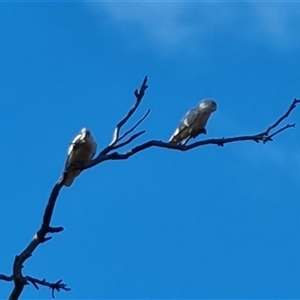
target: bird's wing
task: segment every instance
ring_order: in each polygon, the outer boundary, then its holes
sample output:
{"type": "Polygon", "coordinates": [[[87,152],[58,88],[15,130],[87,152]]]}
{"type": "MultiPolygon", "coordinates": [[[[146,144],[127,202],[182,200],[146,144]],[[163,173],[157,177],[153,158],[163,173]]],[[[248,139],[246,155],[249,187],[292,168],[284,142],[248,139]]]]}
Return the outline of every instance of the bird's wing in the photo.
{"type": "Polygon", "coordinates": [[[169,141],[170,142],[178,143],[185,139],[189,136],[190,133],[190,129],[192,129],[194,124],[196,121],[199,115],[199,109],[197,108],[193,108],[186,113],[180,122],[179,126],[177,128],[171,137],[169,141]]]}
{"type": "Polygon", "coordinates": [[[192,127],[196,120],[199,115],[199,109],[197,108],[193,108],[185,114],[185,115],[182,119],[180,123],[178,128],[179,130],[180,131],[185,128],[188,127],[192,127]]]}
{"type": "Polygon", "coordinates": [[[68,154],[65,166],[67,168],[72,162],[76,160],[76,153],[78,149],[84,140],[83,139],[83,135],[80,133],[75,137],[70,145],[68,150],[68,154]]]}
{"type": "Polygon", "coordinates": [[[92,159],[96,152],[97,145],[92,136],[81,133],[75,137],[70,146],[68,151],[68,155],[65,166],[65,170],[68,171],[68,175],[64,183],[65,186],[70,186],[73,182],[76,177],[81,173],[81,170],[72,170],[71,166],[74,166],[74,163],[84,166],[83,165],[92,159]]]}
{"type": "Polygon", "coordinates": [[[197,117],[193,123],[190,127],[191,128],[190,133],[191,133],[191,137],[195,138],[197,136],[201,133],[206,133],[205,127],[209,118],[211,114],[211,112],[209,112],[199,109],[199,111],[197,117]]]}

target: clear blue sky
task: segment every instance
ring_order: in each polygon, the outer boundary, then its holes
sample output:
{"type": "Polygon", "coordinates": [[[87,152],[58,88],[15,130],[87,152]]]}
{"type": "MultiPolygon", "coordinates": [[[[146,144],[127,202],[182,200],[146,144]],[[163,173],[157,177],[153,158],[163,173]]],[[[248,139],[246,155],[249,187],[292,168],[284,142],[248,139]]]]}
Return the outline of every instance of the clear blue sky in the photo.
{"type": "MultiPolygon", "coordinates": [[[[259,133],[285,112],[294,97],[300,97],[300,3],[219,3],[156,3],[79,2],[33,3],[0,3],[0,103],[1,149],[0,220],[1,250],[0,273],[11,274],[14,256],[22,251],[38,229],[47,199],[63,168],[69,143],[83,126],[92,130],[100,150],[110,142],[114,127],[134,101],[133,90],[141,85],[144,75],[149,75],[149,89],[132,124],[150,107],[153,111],[141,127],[148,132],[132,145],[151,139],[168,139],[184,113],[203,98],[210,97],[217,99],[218,108],[209,121],[207,128],[208,134],[198,139],[259,133]]],[[[300,139],[300,106],[287,121],[299,123],[297,127],[277,136],[274,142],[265,145],[248,142],[227,145],[223,148],[208,146],[184,153],[162,149],[151,148],[124,161],[106,162],[81,174],[71,188],[62,189],[56,208],[52,225],[63,225],[66,231],[54,236],[51,241],[41,245],[25,265],[24,274],[55,281],[62,278],[73,290],[56,294],[57,299],[138,298],[300,298],[300,139]]],[[[43,287],[38,291],[28,285],[23,292],[23,299],[51,298],[49,290],[43,287]]],[[[12,288],[12,283],[0,282],[0,298],[7,298],[12,288]]]]}

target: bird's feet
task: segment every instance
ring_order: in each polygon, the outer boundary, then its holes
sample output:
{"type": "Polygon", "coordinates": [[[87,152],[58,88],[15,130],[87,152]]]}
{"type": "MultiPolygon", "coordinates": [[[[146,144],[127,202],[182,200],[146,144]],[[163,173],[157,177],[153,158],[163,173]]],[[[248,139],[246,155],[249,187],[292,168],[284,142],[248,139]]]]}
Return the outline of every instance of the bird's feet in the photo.
{"type": "Polygon", "coordinates": [[[205,134],[207,134],[207,130],[204,128],[203,128],[200,133],[205,134]]]}

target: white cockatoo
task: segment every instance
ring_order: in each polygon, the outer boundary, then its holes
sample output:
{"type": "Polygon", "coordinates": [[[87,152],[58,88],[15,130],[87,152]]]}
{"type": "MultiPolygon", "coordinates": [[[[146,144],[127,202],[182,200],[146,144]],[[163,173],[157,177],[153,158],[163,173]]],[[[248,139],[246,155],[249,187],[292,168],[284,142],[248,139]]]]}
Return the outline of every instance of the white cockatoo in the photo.
{"type": "Polygon", "coordinates": [[[181,144],[182,140],[184,145],[189,139],[197,137],[198,135],[202,133],[206,134],[206,130],[205,127],[208,120],[212,112],[216,111],[217,107],[217,103],[212,99],[204,99],[194,108],[188,111],[183,118],[180,123],[178,127],[170,138],[169,143],[174,144],[181,144]]]}
{"type": "Polygon", "coordinates": [[[70,187],[74,180],[81,172],[80,170],[73,170],[72,172],[72,167],[77,166],[82,167],[89,161],[93,158],[96,152],[97,145],[91,133],[87,128],[83,128],[80,132],[74,139],[71,144],[68,150],[68,156],[65,165],[65,169],[68,173],[64,185],[70,187]]]}

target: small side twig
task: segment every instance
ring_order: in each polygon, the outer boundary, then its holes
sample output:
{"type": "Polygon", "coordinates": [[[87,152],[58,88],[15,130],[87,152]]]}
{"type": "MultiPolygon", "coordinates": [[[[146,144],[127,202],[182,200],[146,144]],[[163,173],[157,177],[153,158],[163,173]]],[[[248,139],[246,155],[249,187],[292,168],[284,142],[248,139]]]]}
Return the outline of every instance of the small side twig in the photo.
{"type": "Polygon", "coordinates": [[[121,143],[114,146],[113,149],[115,150],[124,146],[130,143],[137,138],[146,132],[147,131],[143,130],[133,135],[125,141],[121,143]]]}
{"type": "Polygon", "coordinates": [[[149,108],[147,111],[141,119],[130,129],[121,136],[119,137],[118,141],[120,141],[125,137],[136,129],[146,118],[149,114],[151,110],[149,108]]]}
{"type": "Polygon", "coordinates": [[[264,144],[265,143],[269,141],[273,141],[273,139],[272,138],[283,131],[285,131],[285,130],[296,126],[295,122],[294,124],[288,124],[285,126],[279,129],[273,133],[267,136],[263,139],[264,144]]]}
{"type": "Polygon", "coordinates": [[[117,125],[114,131],[113,138],[109,146],[112,147],[119,141],[119,138],[120,130],[125,123],[127,122],[137,109],[139,106],[147,88],[148,88],[147,82],[148,80],[148,76],[145,76],[145,77],[141,86],[139,90],[136,89],[134,92],[135,97],[136,95],[136,100],[134,104],[127,114],[117,125]]]}
{"type": "Polygon", "coordinates": [[[265,132],[266,135],[268,135],[272,129],[276,128],[283,120],[285,120],[296,107],[297,104],[300,103],[300,99],[298,99],[294,98],[293,102],[291,104],[286,113],[282,116],[275,122],[270,126],[268,128],[265,132]]]}
{"type": "Polygon", "coordinates": [[[39,286],[37,285],[43,285],[41,286],[49,287],[52,291],[52,298],[55,298],[54,292],[56,291],[59,292],[60,290],[69,291],[72,289],[66,286],[68,285],[62,282],[64,281],[60,280],[56,281],[58,282],[52,283],[47,281],[46,279],[40,280],[36,278],[30,276],[26,276],[25,279],[29,282],[38,290],[39,290],[39,286]]]}
{"type": "Polygon", "coordinates": [[[0,280],[7,281],[9,282],[14,280],[14,279],[13,275],[9,276],[8,276],[4,274],[0,274],[0,280]]]}

